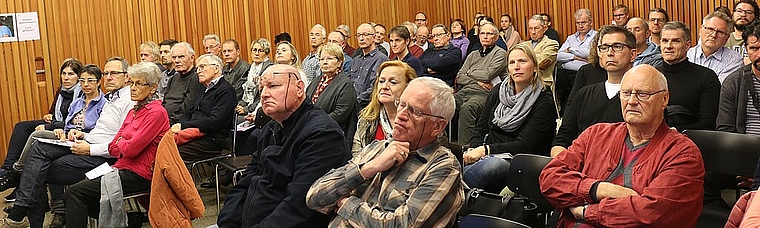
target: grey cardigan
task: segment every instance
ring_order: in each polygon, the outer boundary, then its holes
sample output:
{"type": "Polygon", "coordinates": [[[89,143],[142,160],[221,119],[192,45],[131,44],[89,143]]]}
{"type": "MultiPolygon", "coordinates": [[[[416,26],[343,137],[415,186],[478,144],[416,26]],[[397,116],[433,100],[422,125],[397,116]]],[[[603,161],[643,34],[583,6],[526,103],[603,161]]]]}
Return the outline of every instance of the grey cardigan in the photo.
{"type": "Polygon", "coordinates": [[[716,121],[717,130],[722,131],[742,133],[743,135],[746,131],[746,114],[749,89],[752,89],[752,79],[755,75],[753,74],[751,65],[745,65],[729,75],[724,81],[722,85],[719,102],[719,108],[716,121]]]}

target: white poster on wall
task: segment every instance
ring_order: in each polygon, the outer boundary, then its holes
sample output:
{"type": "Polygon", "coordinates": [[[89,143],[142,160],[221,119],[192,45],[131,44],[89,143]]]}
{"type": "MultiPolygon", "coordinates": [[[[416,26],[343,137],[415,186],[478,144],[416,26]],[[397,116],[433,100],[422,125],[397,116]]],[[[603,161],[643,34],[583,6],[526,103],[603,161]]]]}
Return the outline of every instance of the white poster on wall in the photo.
{"type": "Polygon", "coordinates": [[[15,14],[0,14],[0,42],[7,42],[18,41],[18,38],[16,28],[16,19],[15,14]]]}
{"type": "Polygon", "coordinates": [[[37,12],[29,12],[25,13],[16,13],[16,26],[17,36],[19,41],[36,40],[40,40],[40,30],[38,16],[37,12]]]}

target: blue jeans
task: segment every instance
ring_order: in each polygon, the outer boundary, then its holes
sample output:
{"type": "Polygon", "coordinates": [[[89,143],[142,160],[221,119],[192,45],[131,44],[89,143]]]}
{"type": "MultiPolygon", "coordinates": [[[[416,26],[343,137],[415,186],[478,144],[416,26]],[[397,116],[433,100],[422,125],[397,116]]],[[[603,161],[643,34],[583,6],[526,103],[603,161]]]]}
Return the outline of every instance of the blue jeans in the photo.
{"type": "Polygon", "coordinates": [[[474,163],[464,167],[463,181],[471,188],[479,188],[491,193],[500,193],[507,184],[507,175],[510,163],[505,159],[494,157],[489,155],[474,163]]]}

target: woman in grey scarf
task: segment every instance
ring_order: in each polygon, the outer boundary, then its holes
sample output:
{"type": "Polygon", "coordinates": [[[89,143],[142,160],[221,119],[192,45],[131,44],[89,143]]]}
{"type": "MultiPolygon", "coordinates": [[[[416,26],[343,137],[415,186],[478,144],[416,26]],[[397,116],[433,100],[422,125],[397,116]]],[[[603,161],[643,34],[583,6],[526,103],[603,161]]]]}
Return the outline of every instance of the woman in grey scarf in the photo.
{"type": "Polygon", "coordinates": [[[555,132],[556,124],[556,110],[550,89],[544,86],[537,76],[538,66],[535,55],[530,46],[519,44],[507,53],[508,72],[509,76],[504,83],[497,84],[491,91],[484,105],[483,110],[468,145],[483,145],[472,149],[464,154],[464,161],[465,165],[463,178],[469,187],[483,189],[489,192],[500,192],[506,185],[506,174],[510,164],[505,158],[507,153],[512,154],[527,153],[543,155],[548,155],[552,138],[555,132]]]}

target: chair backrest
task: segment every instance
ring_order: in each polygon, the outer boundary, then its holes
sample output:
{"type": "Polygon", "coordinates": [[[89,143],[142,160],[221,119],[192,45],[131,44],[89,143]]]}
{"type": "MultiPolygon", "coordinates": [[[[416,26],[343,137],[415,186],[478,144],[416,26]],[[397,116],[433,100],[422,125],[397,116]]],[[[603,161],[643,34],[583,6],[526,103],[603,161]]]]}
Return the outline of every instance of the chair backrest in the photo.
{"type": "Polygon", "coordinates": [[[527,198],[538,207],[538,211],[550,211],[554,209],[549,202],[544,197],[540,190],[539,183],[539,176],[544,167],[553,159],[549,157],[530,154],[516,154],[511,161],[507,176],[507,187],[512,191],[527,198]]]}
{"type": "Polygon", "coordinates": [[[699,130],[685,130],[684,132],[696,145],[700,149],[704,163],[705,170],[729,175],[754,176],[757,164],[760,157],[760,136],[719,131],[699,130]]]}
{"type": "Polygon", "coordinates": [[[529,226],[520,223],[505,219],[486,215],[474,214],[469,214],[462,219],[459,223],[459,228],[489,228],[493,227],[504,228],[529,228],[529,226]]]}

